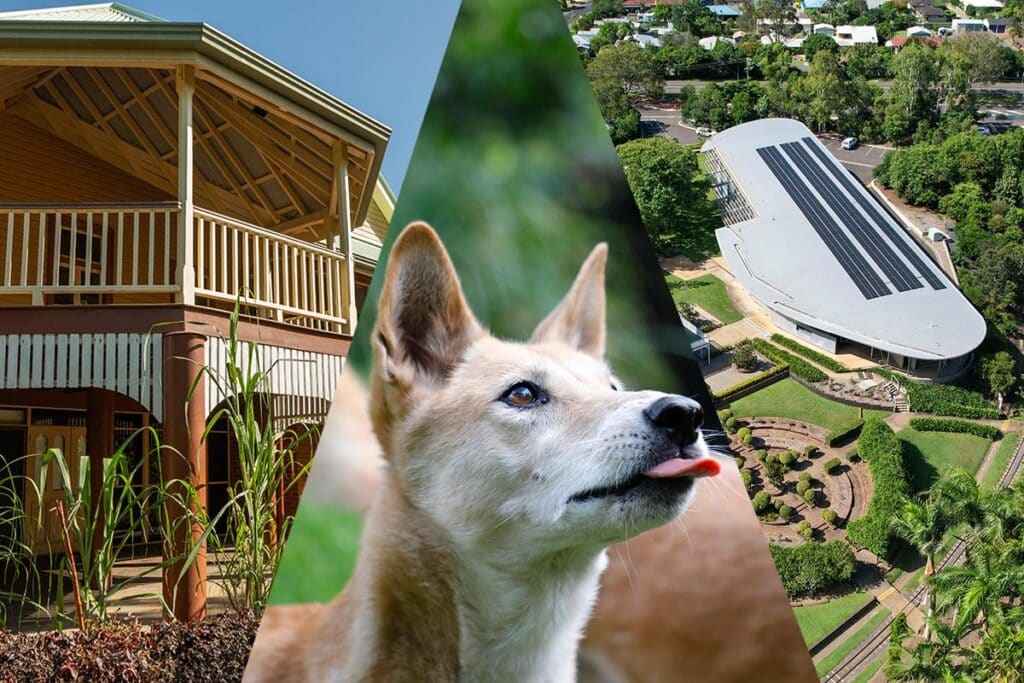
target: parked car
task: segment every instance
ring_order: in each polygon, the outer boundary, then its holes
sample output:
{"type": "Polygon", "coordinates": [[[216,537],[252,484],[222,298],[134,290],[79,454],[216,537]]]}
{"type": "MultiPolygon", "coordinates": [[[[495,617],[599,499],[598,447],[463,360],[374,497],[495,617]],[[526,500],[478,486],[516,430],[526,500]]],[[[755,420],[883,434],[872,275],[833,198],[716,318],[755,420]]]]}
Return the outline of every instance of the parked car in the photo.
{"type": "Polygon", "coordinates": [[[859,146],[859,138],[850,136],[844,139],[841,144],[842,149],[847,150],[853,150],[859,146]]]}
{"type": "Polygon", "coordinates": [[[696,129],[696,134],[701,137],[710,137],[716,133],[712,129],[705,127],[700,127],[696,129]]]}
{"type": "Polygon", "coordinates": [[[992,130],[989,126],[985,125],[978,125],[977,130],[979,134],[986,136],[992,135],[992,130]]]}

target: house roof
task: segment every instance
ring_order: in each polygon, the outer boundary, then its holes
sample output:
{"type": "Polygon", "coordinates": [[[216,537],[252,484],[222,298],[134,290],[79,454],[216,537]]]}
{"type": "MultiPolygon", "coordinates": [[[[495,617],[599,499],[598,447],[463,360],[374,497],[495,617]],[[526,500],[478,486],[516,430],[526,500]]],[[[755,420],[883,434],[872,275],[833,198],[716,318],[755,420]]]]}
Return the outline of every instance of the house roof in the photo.
{"type": "MultiPolygon", "coordinates": [[[[353,211],[355,224],[361,222],[369,209],[373,189],[391,132],[387,126],[296,75],[225,34],[204,23],[172,22],[114,3],[0,13],[0,107],[20,91],[46,89],[51,72],[73,89],[92,84],[100,94],[99,103],[118,97],[117,107],[133,97],[130,91],[118,92],[116,82],[103,87],[104,70],[128,69],[151,80],[153,73],[171,71],[178,65],[193,65],[203,77],[202,87],[218,96],[228,109],[223,93],[232,88],[251,95],[250,110],[271,109],[270,116],[308,123],[327,136],[348,142],[358,169],[352,182],[362,184],[353,211]]],[[[135,88],[146,95],[155,110],[154,123],[167,112],[159,108],[165,97],[137,82],[135,88]]],[[[81,97],[64,95],[70,107],[62,107],[61,97],[50,103],[64,109],[81,109],[81,97]]],[[[301,209],[314,204],[296,188],[291,202],[301,209]]],[[[136,131],[118,131],[125,142],[145,145],[136,131]]],[[[215,185],[218,175],[226,187],[229,180],[223,171],[210,170],[207,176],[215,185]]],[[[317,157],[316,163],[331,165],[330,142],[324,142],[329,149],[317,157]]],[[[252,179],[260,174],[242,153],[236,165],[248,165],[252,179]]],[[[271,196],[262,201],[277,210],[284,198],[271,196]]],[[[282,159],[299,175],[310,173],[292,160],[282,159]]],[[[238,118],[238,125],[264,126],[260,121],[238,118]]],[[[86,123],[96,123],[89,111],[76,112],[86,123]]],[[[220,125],[219,116],[209,116],[211,125],[220,125]]],[[[271,138],[279,133],[265,130],[271,138]]],[[[45,93],[35,92],[45,101],[45,93]]]]}
{"type": "Polygon", "coordinates": [[[718,17],[740,17],[740,10],[736,8],[726,5],[710,5],[706,8],[718,17]]]}
{"type": "Polygon", "coordinates": [[[73,21],[88,22],[92,21],[113,22],[165,22],[163,18],[117,3],[112,2],[82,5],[0,12],[0,21],[18,20],[23,21],[73,21]]]}
{"type": "Polygon", "coordinates": [[[702,147],[719,188],[727,187],[730,199],[742,208],[726,215],[726,225],[715,232],[731,271],[749,293],[770,309],[800,324],[879,349],[914,358],[934,360],[957,358],[975,350],[987,333],[984,320],[949,279],[914,240],[840,164],[801,122],[785,119],[765,119],[735,126],[714,136],[702,147]]]}

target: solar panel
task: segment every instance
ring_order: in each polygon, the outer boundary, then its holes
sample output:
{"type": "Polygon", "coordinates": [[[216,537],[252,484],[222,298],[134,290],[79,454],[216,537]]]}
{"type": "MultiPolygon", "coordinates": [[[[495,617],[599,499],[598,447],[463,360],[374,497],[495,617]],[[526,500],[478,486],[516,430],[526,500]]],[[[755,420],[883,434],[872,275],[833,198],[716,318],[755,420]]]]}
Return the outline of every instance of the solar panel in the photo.
{"type": "Polygon", "coordinates": [[[871,267],[834,220],[825,210],[817,198],[812,195],[786,162],[777,148],[770,146],[756,149],[759,155],[775,176],[854,284],[866,299],[872,299],[892,293],[880,277],[871,267]]]}
{"type": "Polygon", "coordinates": [[[915,245],[909,244],[902,233],[902,229],[888,216],[883,214],[873,200],[867,196],[863,188],[851,180],[843,169],[835,164],[825,150],[812,137],[805,137],[801,140],[818,158],[822,164],[848,191],[882,231],[932,288],[936,290],[946,289],[946,284],[935,273],[919,252],[915,245]]]}
{"type": "Polygon", "coordinates": [[[781,144],[782,148],[803,174],[806,179],[816,181],[814,186],[840,219],[868,255],[899,292],[907,291],[923,287],[914,274],[881,236],[856,209],[851,201],[830,176],[822,177],[820,166],[812,158],[802,145],[796,142],[790,142],[781,144]]]}

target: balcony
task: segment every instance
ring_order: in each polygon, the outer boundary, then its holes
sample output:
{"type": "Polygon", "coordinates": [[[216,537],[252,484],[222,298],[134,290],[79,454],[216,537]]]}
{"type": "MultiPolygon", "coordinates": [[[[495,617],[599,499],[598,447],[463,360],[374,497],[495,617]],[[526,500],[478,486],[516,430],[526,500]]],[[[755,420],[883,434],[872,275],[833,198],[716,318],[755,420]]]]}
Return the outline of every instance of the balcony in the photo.
{"type": "Polygon", "coordinates": [[[0,248],[7,258],[0,260],[0,306],[108,306],[181,303],[229,311],[238,301],[245,316],[314,330],[344,334],[351,334],[352,265],[344,254],[319,244],[303,241],[198,207],[193,209],[188,234],[180,234],[181,204],[175,201],[144,204],[0,205],[0,248]]]}

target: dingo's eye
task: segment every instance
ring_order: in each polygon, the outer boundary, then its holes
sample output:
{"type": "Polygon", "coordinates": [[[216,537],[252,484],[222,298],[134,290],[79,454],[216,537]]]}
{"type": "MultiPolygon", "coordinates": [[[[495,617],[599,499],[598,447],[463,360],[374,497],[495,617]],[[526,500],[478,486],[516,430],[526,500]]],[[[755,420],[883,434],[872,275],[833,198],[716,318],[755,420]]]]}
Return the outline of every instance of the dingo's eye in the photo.
{"type": "Polygon", "coordinates": [[[529,382],[521,382],[512,386],[502,395],[501,400],[511,406],[519,408],[525,408],[546,402],[546,396],[537,386],[529,382]]]}

